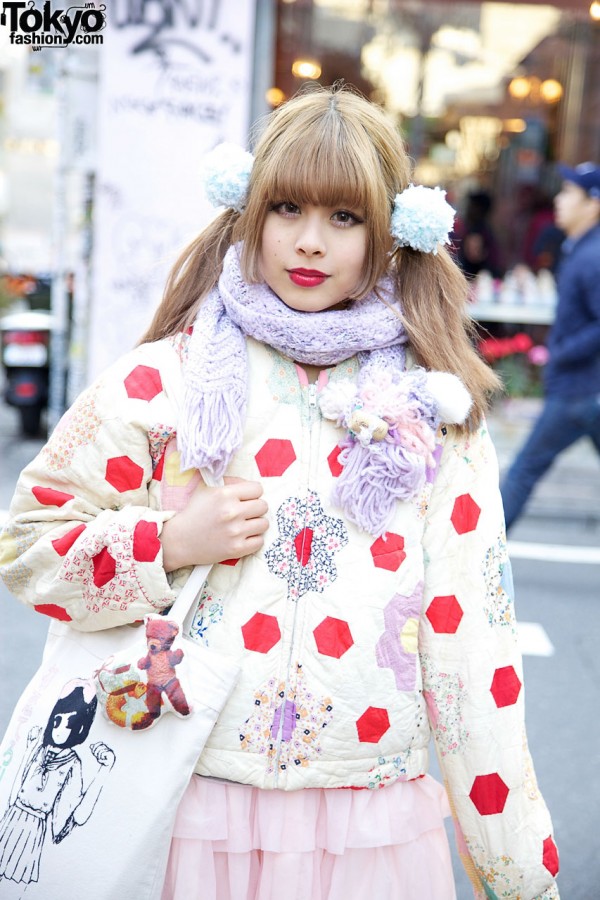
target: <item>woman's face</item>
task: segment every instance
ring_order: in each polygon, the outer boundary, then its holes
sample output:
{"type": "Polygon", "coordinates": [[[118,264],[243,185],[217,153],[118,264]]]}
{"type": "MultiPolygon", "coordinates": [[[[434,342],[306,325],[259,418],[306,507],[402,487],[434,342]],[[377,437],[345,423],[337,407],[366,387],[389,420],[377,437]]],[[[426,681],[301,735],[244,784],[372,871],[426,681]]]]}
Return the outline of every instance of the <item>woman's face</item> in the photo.
{"type": "Polygon", "coordinates": [[[70,713],[58,713],[54,715],[52,730],[52,742],[54,746],[60,747],[67,743],[70,736],[72,727],[69,723],[69,720],[76,715],[75,711],[70,713]]]}
{"type": "Polygon", "coordinates": [[[367,231],[363,210],[306,205],[300,207],[288,202],[282,202],[273,206],[267,214],[263,230],[260,258],[260,267],[263,279],[287,306],[298,311],[315,312],[332,308],[352,297],[361,280],[367,249],[367,231]]]}

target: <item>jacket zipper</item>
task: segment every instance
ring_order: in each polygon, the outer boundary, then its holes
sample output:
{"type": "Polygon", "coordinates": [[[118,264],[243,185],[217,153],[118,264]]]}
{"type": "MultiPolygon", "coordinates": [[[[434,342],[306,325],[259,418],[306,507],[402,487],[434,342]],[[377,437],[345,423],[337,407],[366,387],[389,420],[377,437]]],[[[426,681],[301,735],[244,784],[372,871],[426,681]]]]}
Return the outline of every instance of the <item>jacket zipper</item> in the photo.
{"type": "MultiPolygon", "coordinates": [[[[276,738],[277,748],[275,761],[274,788],[278,786],[280,771],[280,762],[284,730],[288,713],[288,700],[287,695],[295,643],[295,635],[299,600],[293,601],[295,606],[289,652],[283,690],[283,696],[281,704],[276,738]]],[[[307,390],[308,406],[309,410],[308,421],[308,457],[309,461],[306,491],[307,497],[310,490],[312,463],[313,427],[319,418],[317,402],[318,387],[316,383],[309,383],[307,390]]],[[[301,549],[301,559],[303,555],[304,545],[301,549]]],[[[307,518],[303,525],[307,526],[307,518]]]]}

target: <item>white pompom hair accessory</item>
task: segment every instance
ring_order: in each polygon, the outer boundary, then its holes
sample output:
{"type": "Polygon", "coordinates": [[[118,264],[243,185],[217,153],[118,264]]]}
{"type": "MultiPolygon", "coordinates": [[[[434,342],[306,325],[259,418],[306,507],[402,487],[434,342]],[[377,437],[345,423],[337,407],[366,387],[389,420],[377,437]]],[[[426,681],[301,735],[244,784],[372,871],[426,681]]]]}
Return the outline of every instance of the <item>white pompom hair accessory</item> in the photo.
{"type": "Polygon", "coordinates": [[[472,398],[461,380],[451,373],[436,371],[434,372],[427,372],[426,377],[427,388],[437,405],[438,414],[441,421],[447,424],[464,424],[472,407],[472,398]]]}
{"type": "Polygon", "coordinates": [[[396,195],[391,220],[391,233],[397,246],[408,246],[421,252],[437,254],[439,246],[449,242],[449,236],[454,224],[455,211],[446,200],[446,192],[439,187],[429,188],[422,186],[409,185],[402,193],[396,195]]]}
{"type": "Polygon", "coordinates": [[[248,189],[254,158],[251,153],[232,143],[221,143],[204,156],[202,168],[202,174],[206,195],[213,206],[222,206],[242,212],[246,204],[248,189]]]}

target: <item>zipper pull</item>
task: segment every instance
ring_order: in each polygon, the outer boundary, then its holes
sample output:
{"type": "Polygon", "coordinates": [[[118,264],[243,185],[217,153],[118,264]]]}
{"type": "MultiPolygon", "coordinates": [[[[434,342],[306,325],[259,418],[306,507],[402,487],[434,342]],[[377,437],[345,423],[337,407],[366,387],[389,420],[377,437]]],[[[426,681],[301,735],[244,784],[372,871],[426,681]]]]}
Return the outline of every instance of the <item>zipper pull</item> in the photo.
{"type": "Polygon", "coordinates": [[[312,408],[316,408],[317,404],[317,386],[314,382],[308,385],[309,397],[309,406],[312,408]]]}

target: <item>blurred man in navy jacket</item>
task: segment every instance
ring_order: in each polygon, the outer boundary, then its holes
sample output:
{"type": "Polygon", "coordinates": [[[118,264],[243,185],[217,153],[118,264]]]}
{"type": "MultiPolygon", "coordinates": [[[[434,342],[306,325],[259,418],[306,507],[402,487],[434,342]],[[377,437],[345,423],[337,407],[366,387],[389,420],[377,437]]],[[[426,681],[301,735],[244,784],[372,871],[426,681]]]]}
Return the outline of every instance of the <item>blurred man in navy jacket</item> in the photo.
{"type": "Polygon", "coordinates": [[[507,530],[520,515],[535,484],[551,465],[557,455],[583,436],[589,435],[600,455],[600,166],[590,163],[583,163],[574,168],[558,166],[564,181],[554,201],[556,223],[565,234],[557,276],[558,302],[555,320],[548,339],[549,360],[545,372],[545,401],[543,409],[530,435],[506,476],[502,488],[507,530]]]}

